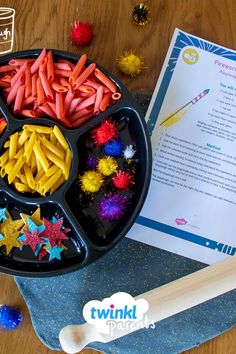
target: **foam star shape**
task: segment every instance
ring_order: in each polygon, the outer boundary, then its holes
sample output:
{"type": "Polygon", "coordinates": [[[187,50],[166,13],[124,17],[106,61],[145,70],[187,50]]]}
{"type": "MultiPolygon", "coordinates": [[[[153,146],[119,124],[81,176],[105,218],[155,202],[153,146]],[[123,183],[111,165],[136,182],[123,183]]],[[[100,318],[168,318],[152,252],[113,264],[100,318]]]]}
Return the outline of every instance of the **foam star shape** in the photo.
{"type": "Polygon", "coordinates": [[[43,219],[45,229],[40,235],[40,237],[45,238],[47,238],[49,241],[52,248],[56,243],[59,240],[64,240],[68,239],[68,238],[65,233],[68,230],[62,230],[62,228],[63,220],[53,223],[44,218],[43,219]]]}
{"type": "Polygon", "coordinates": [[[21,244],[17,239],[19,235],[19,232],[17,231],[15,232],[10,232],[5,234],[3,239],[0,240],[0,247],[5,245],[6,249],[6,253],[9,254],[11,251],[13,247],[15,247],[19,248],[21,245],[21,244]]]}
{"type": "Polygon", "coordinates": [[[7,220],[6,211],[7,213],[7,208],[0,208],[0,221],[4,220],[3,219],[7,220]]]}
{"type": "Polygon", "coordinates": [[[37,229],[39,234],[44,231],[45,227],[43,224],[38,226],[32,219],[30,216],[28,219],[27,218],[29,232],[31,232],[31,233],[35,230],[37,229]]]}
{"type": "Polygon", "coordinates": [[[7,219],[3,221],[0,225],[0,232],[5,238],[7,234],[9,234],[13,233],[18,232],[18,236],[19,234],[18,230],[23,226],[23,222],[21,219],[17,220],[13,220],[11,216],[7,210],[6,213],[7,219]]]}
{"type": "Polygon", "coordinates": [[[37,226],[43,225],[43,223],[41,219],[41,214],[40,207],[38,207],[35,212],[31,215],[26,214],[22,213],[20,215],[25,225],[24,228],[27,231],[29,231],[28,222],[28,218],[30,218],[37,226]]]}
{"type": "Polygon", "coordinates": [[[61,248],[56,245],[53,245],[55,246],[49,249],[47,249],[47,251],[50,255],[49,260],[50,261],[54,259],[62,260],[61,259],[61,252],[65,251],[64,250],[64,248],[61,248]]]}
{"type": "Polygon", "coordinates": [[[26,240],[22,242],[24,246],[28,245],[32,248],[33,252],[36,252],[37,246],[41,244],[43,244],[44,241],[38,236],[38,231],[36,228],[32,233],[28,232],[29,231],[24,230],[24,233],[26,237],[26,240]]]}

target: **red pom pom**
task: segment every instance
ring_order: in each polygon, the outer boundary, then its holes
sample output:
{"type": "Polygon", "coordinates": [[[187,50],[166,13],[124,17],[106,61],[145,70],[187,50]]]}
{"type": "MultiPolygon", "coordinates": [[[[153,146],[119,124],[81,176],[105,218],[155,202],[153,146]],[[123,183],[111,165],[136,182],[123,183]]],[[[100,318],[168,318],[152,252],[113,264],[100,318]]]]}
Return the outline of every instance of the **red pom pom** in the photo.
{"type": "Polygon", "coordinates": [[[134,179],[132,175],[128,172],[119,170],[113,178],[113,183],[116,188],[121,189],[128,189],[132,183],[133,185],[134,183],[134,179]]]}
{"type": "Polygon", "coordinates": [[[118,135],[118,133],[116,125],[109,119],[103,121],[99,127],[94,129],[92,132],[92,137],[95,141],[95,143],[99,146],[106,144],[109,141],[115,139],[118,135]]]}
{"type": "Polygon", "coordinates": [[[79,21],[77,21],[72,25],[70,34],[71,38],[73,44],[80,46],[84,46],[89,44],[92,40],[93,36],[92,27],[90,24],[79,21]]]}

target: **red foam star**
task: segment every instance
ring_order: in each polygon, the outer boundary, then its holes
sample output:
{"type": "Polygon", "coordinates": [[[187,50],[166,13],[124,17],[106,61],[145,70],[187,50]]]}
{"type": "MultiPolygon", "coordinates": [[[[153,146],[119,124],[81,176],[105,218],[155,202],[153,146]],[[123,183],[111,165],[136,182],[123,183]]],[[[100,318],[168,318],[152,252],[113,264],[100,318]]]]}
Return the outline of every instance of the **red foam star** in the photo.
{"type": "Polygon", "coordinates": [[[43,238],[48,238],[49,241],[52,248],[55,244],[56,244],[58,240],[64,240],[68,239],[68,238],[65,233],[67,230],[66,228],[66,231],[61,229],[62,228],[63,220],[61,220],[55,223],[51,223],[51,222],[44,218],[43,219],[45,230],[39,235],[43,238]]]}
{"type": "Polygon", "coordinates": [[[24,235],[26,236],[26,240],[24,242],[23,240],[23,245],[29,245],[35,253],[37,248],[38,244],[42,244],[43,242],[43,241],[38,235],[38,229],[35,229],[32,233],[28,232],[29,231],[24,230],[24,235]]]}

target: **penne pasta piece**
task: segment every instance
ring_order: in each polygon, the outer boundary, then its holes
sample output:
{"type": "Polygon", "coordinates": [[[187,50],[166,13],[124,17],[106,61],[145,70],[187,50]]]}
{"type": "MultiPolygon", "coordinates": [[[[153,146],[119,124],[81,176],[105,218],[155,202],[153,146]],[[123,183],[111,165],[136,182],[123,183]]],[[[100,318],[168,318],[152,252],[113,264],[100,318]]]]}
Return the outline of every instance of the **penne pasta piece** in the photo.
{"type": "Polygon", "coordinates": [[[54,91],[64,93],[68,91],[68,89],[66,87],[62,86],[55,82],[54,81],[51,85],[54,91]]]}
{"type": "MultiPolygon", "coordinates": [[[[80,85],[82,86],[78,87],[78,91],[86,93],[92,94],[96,93],[96,90],[92,87],[84,85],[80,85]]],[[[98,86],[101,87],[101,86],[102,85],[98,86]]]]}
{"type": "Polygon", "coordinates": [[[9,174],[12,170],[15,165],[16,161],[17,160],[13,159],[9,161],[8,162],[5,166],[6,167],[4,167],[7,174],[9,174]]]}
{"type": "Polygon", "coordinates": [[[68,115],[71,115],[75,110],[78,105],[83,99],[80,97],[79,98],[75,98],[72,100],[68,110],[68,115]]]}
{"type": "Polygon", "coordinates": [[[71,89],[69,89],[65,97],[64,104],[64,111],[66,115],[68,109],[69,109],[71,103],[74,97],[74,91],[73,93],[71,89]]]}
{"type": "Polygon", "coordinates": [[[45,173],[43,169],[41,167],[40,172],[39,170],[34,179],[35,180],[35,184],[39,183],[38,182],[45,173]]]}
{"type": "Polygon", "coordinates": [[[45,175],[47,174],[43,174],[42,176],[37,183],[36,189],[37,188],[38,190],[42,190],[41,189],[48,180],[50,178],[45,175]]]}
{"type": "Polygon", "coordinates": [[[10,84],[9,83],[2,80],[0,80],[0,87],[7,88],[11,87],[10,86],[10,84]]]}
{"type": "Polygon", "coordinates": [[[50,104],[45,103],[45,104],[40,106],[39,108],[47,115],[52,118],[57,120],[57,116],[56,115],[52,109],[49,105],[50,104]]]}
{"type": "Polygon", "coordinates": [[[69,148],[69,146],[65,138],[58,127],[55,125],[53,128],[53,132],[59,142],[65,151],[69,148]]]}
{"type": "Polygon", "coordinates": [[[29,142],[28,140],[26,151],[24,153],[26,162],[28,163],[31,157],[31,155],[33,151],[34,146],[36,142],[36,133],[34,130],[30,137],[29,142]]]}
{"type": "Polygon", "coordinates": [[[17,150],[18,140],[19,133],[17,131],[16,133],[11,135],[10,137],[9,154],[9,160],[13,159],[16,154],[17,150]]]}
{"type": "Polygon", "coordinates": [[[55,174],[50,177],[46,183],[45,181],[45,183],[41,189],[42,193],[45,195],[52,186],[57,182],[60,177],[62,173],[61,169],[60,171],[59,169],[55,174]]]}
{"type": "Polygon", "coordinates": [[[19,115],[31,118],[36,118],[37,115],[36,115],[35,111],[31,110],[23,109],[17,113],[19,114],[19,115]]]}
{"type": "Polygon", "coordinates": [[[52,82],[54,79],[54,69],[53,58],[52,51],[50,50],[47,55],[47,78],[49,82],[52,82]]]}
{"type": "Polygon", "coordinates": [[[83,54],[78,61],[74,68],[72,73],[71,74],[69,78],[69,83],[72,84],[77,78],[80,74],[83,68],[84,67],[87,60],[87,55],[85,54],[83,54]]]}
{"type": "MultiPolygon", "coordinates": [[[[52,101],[54,100],[54,97],[48,80],[46,76],[45,72],[41,71],[39,71],[39,75],[43,88],[45,94],[47,98],[48,99],[52,101]]],[[[38,105],[40,105],[39,103],[38,105]]]]}
{"type": "Polygon", "coordinates": [[[18,159],[14,165],[13,169],[11,171],[8,175],[8,182],[10,185],[13,181],[15,177],[17,177],[18,174],[24,164],[25,160],[24,161],[24,157],[22,154],[19,159],[18,159]]]}
{"type": "Polygon", "coordinates": [[[38,106],[42,105],[43,104],[45,100],[45,96],[43,86],[40,78],[38,78],[36,83],[37,91],[37,102],[38,106]]]}
{"type": "Polygon", "coordinates": [[[97,115],[100,113],[100,105],[102,101],[103,97],[103,93],[104,91],[102,86],[101,86],[97,89],[96,98],[95,96],[94,110],[94,114],[97,115]]]}
{"type": "Polygon", "coordinates": [[[92,113],[88,114],[87,115],[80,118],[73,122],[72,125],[74,128],[78,128],[79,127],[87,121],[92,118],[94,114],[92,113]]]}
{"type": "Polygon", "coordinates": [[[71,149],[67,149],[66,151],[65,164],[65,170],[63,172],[66,180],[68,180],[71,167],[72,159],[72,154],[70,150],[71,149]]]}
{"type": "Polygon", "coordinates": [[[12,59],[9,61],[9,65],[12,66],[22,66],[26,61],[31,64],[33,64],[35,61],[35,59],[12,59]]]}
{"type": "Polygon", "coordinates": [[[59,167],[61,169],[64,171],[65,167],[65,163],[55,155],[45,148],[43,148],[44,153],[48,160],[49,160],[59,167]]]}
{"type": "Polygon", "coordinates": [[[64,116],[63,98],[62,94],[57,92],[56,93],[56,114],[58,119],[61,120],[64,116]]]}
{"type": "Polygon", "coordinates": [[[63,151],[62,151],[54,145],[44,137],[40,139],[42,144],[46,148],[61,159],[63,160],[65,156],[65,152],[63,151]]]}
{"type": "Polygon", "coordinates": [[[34,74],[39,68],[40,64],[42,64],[46,56],[46,49],[44,48],[36,60],[31,67],[31,74],[34,74]]]}
{"type": "Polygon", "coordinates": [[[121,93],[120,92],[116,92],[112,94],[112,99],[115,100],[119,100],[121,97],[121,93]]]}
{"type": "Polygon", "coordinates": [[[56,69],[68,71],[68,70],[71,71],[71,66],[69,64],[65,63],[54,63],[54,68],[56,69]]]}
{"type": "Polygon", "coordinates": [[[93,110],[86,108],[83,109],[79,111],[74,113],[70,116],[68,118],[72,123],[80,118],[82,118],[82,117],[87,115],[93,113],[93,110]]]}
{"type": "Polygon", "coordinates": [[[28,139],[29,135],[26,130],[23,130],[23,131],[18,140],[18,147],[19,147],[23,146],[27,139],[28,139]]]}
{"type": "Polygon", "coordinates": [[[24,148],[22,148],[24,147],[20,148],[14,157],[16,160],[20,158],[21,154],[22,156],[24,152],[24,148]]]}
{"type": "Polygon", "coordinates": [[[45,173],[49,168],[49,163],[42,150],[39,142],[35,142],[33,149],[34,152],[36,157],[36,163],[38,159],[39,163],[40,162],[45,173]]]}
{"type": "Polygon", "coordinates": [[[94,70],[94,74],[97,79],[103,84],[113,93],[117,91],[117,88],[115,84],[101,71],[97,68],[94,70]]]}
{"type": "Polygon", "coordinates": [[[80,103],[78,105],[75,110],[76,112],[84,108],[86,108],[94,104],[95,102],[96,94],[93,95],[84,100],[80,103]]]}
{"type": "Polygon", "coordinates": [[[50,133],[54,130],[52,128],[48,127],[41,126],[35,125],[27,125],[29,124],[25,125],[24,124],[23,129],[27,132],[32,132],[36,131],[37,133],[48,134],[52,134],[50,133]]]}
{"type": "Polygon", "coordinates": [[[19,88],[22,84],[23,83],[22,78],[22,74],[18,79],[13,87],[11,87],[11,89],[7,97],[7,105],[10,105],[14,100],[16,96],[17,92],[19,88]]]}
{"type": "Polygon", "coordinates": [[[30,160],[30,164],[29,164],[31,168],[32,172],[32,173],[36,172],[37,168],[36,159],[34,152],[33,154],[32,152],[30,160]]]}
{"type": "Polygon", "coordinates": [[[55,72],[55,76],[70,77],[71,73],[71,71],[63,70],[56,69],[55,72]]]}
{"type": "Polygon", "coordinates": [[[19,79],[25,72],[28,66],[28,61],[26,61],[17,72],[14,76],[11,81],[11,86],[13,87],[15,84],[19,79]]]}
{"type": "Polygon", "coordinates": [[[15,70],[15,69],[16,68],[11,65],[2,65],[4,66],[0,66],[0,73],[3,73],[15,70]]]}
{"type": "Polygon", "coordinates": [[[74,89],[78,89],[80,85],[82,85],[85,81],[94,71],[96,67],[96,65],[97,64],[93,63],[89,65],[78,77],[74,82],[72,85],[72,86],[74,89]]]}
{"type": "Polygon", "coordinates": [[[35,97],[37,96],[37,82],[38,76],[36,72],[34,75],[33,74],[31,79],[32,81],[32,96],[35,97]]]}
{"type": "Polygon", "coordinates": [[[32,192],[32,191],[29,186],[26,185],[22,183],[16,182],[15,185],[15,187],[17,191],[22,193],[27,192],[32,192]]]}
{"type": "Polygon", "coordinates": [[[58,166],[54,165],[52,165],[46,173],[46,176],[49,177],[59,170],[58,166]]]}
{"type": "Polygon", "coordinates": [[[14,114],[16,114],[21,110],[24,97],[25,90],[25,86],[23,85],[21,86],[20,86],[17,92],[15,101],[13,110],[14,114]]]}
{"type": "Polygon", "coordinates": [[[1,168],[4,164],[5,165],[9,158],[9,149],[7,150],[1,155],[0,160],[0,166],[1,168]]]}
{"type": "Polygon", "coordinates": [[[26,107],[26,106],[30,105],[35,102],[35,97],[31,96],[27,97],[27,98],[23,100],[22,107],[26,107]]]}
{"type": "MultiPolygon", "coordinates": [[[[100,88],[101,84],[102,83],[95,82],[94,80],[90,79],[91,80],[87,79],[84,84],[85,85],[93,88],[97,90],[99,86],[100,88]]],[[[104,93],[107,93],[112,92],[105,86],[103,86],[104,90],[104,93]]]]}
{"type": "Polygon", "coordinates": [[[61,77],[59,77],[60,84],[63,86],[68,88],[69,90],[71,87],[71,86],[65,78],[61,77]]]}
{"type": "Polygon", "coordinates": [[[4,148],[9,148],[10,144],[10,140],[7,140],[4,144],[4,148]]]}
{"type": "Polygon", "coordinates": [[[111,97],[111,93],[106,93],[103,97],[102,102],[101,100],[100,106],[99,108],[101,112],[104,112],[109,105],[111,97]]]}
{"type": "Polygon", "coordinates": [[[56,145],[57,141],[57,139],[53,132],[50,134],[50,142],[55,145],[56,145]]]}
{"type": "MultiPolygon", "coordinates": [[[[27,180],[26,176],[21,173],[19,173],[18,176],[19,179],[22,183],[27,185],[27,180]]],[[[13,182],[14,184],[15,179],[13,182]]],[[[25,166],[24,164],[23,168],[25,166]]]]}
{"type": "Polygon", "coordinates": [[[51,188],[50,191],[50,195],[60,187],[65,181],[65,179],[63,175],[60,176],[60,177],[51,188]]]}
{"type": "Polygon", "coordinates": [[[28,98],[32,93],[32,79],[30,71],[30,69],[31,68],[27,67],[25,73],[25,98],[28,98]]]}
{"type": "Polygon", "coordinates": [[[70,67],[72,71],[74,70],[75,66],[73,63],[66,59],[62,58],[60,58],[59,60],[58,58],[58,63],[67,63],[70,67]]]}

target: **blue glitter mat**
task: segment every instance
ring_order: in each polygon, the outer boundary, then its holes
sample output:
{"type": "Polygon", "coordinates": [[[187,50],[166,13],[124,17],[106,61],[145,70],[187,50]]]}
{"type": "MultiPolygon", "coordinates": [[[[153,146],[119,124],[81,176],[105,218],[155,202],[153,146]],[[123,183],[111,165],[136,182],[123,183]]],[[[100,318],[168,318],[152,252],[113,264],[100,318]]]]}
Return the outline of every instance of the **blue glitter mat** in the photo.
{"type": "MultiPolygon", "coordinates": [[[[60,331],[65,325],[83,323],[82,309],[85,303],[93,299],[101,300],[119,291],[125,291],[135,296],[203,268],[204,264],[128,239],[123,239],[119,244],[100,260],[81,270],[67,275],[44,279],[15,278],[16,283],[28,306],[34,328],[41,341],[48,347],[55,350],[61,349],[58,337],[60,331]]],[[[170,354],[179,353],[198,345],[232,328],[236,323],[236,290],[221,296],[203,304],[157,323],[155,329],[143,329],[107,344],[93,343],[88,346],[106,353],[119,354],[170,354]]],[[[145,109],[151,96],[136,96],[145,111],[145,109]]]]}

